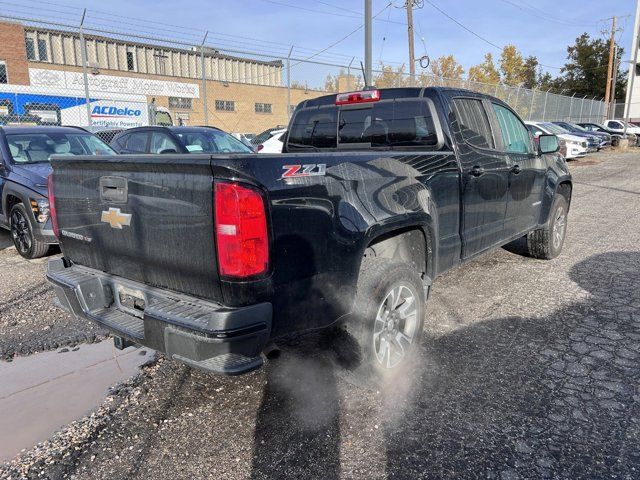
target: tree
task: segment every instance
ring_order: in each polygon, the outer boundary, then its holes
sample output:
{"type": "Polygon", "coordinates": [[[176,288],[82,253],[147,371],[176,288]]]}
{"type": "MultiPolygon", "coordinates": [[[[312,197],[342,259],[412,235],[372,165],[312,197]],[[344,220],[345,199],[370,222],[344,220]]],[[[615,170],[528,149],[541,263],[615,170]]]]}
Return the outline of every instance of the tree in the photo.
{"type": "Polygon", "coordinates": [[[337,92],[338,90],[338,76],[328,75],[325,79],[324,87],[324,91],[329,92],[337,92]]]}
{"type": "Polygon", "coordinates": [[[500,75],[496,67],[491,53],[487,53],[484,58],[485,58],[484,62],[478,65],[471,67],[468,74],[469,80],[489,84],[496,84],[500,82],[500,75]]]}
{"type": "MultiPolygon", "coordinates": [[[[567,47],[567,62],[560,72],[560,76],[557,80],[556,89],[567,90],[579,96],[604,97],[606,88],[607,71],[609,56],[609,42],[603,39],[592,39],[588,33],[584,33],[576,39],[575,44],[567,47]]],[[[620,71],[619,65],[623,54],[623,48],[618,47],[615,61],[618,66],[616,93],[616,98],[625,98],[626,78],[620,71]]]]}
{"type": "Polygon", "coordinates": [[[524,62],[522,56],[518,51],[514,45],[510,44],[504,47],[502,51],[499,63],[503,83],[508,85],[517,86],[524,82],[524,62]]]}
{"type": "Polygon", "coordinates": [[[525,88],[531,89],[535,88],[538,84],[538,69],[539,63],[537,57],[533,56],[529,56],[524,59],[522,70],[522,86],[525,88]]]}
{"type": "Polygon", "coordinates": [[[433,74],[437,77],[452,79],[461,79],[464,72],[463,66],[456,61],[453,55],[449,55],[445,56],[442,56],[431,62],[430,67],[433,74]]]}
{"type": "Polygon", "coordinates": [[[391,66],[385,64],[381,62],[381,67],[380,71],[373,79],[373,85],[379,88],[392,87],[400,87],[409,85],[409,79],[404,70],[404,65],[400,66],[395,69],[391,66]]]}

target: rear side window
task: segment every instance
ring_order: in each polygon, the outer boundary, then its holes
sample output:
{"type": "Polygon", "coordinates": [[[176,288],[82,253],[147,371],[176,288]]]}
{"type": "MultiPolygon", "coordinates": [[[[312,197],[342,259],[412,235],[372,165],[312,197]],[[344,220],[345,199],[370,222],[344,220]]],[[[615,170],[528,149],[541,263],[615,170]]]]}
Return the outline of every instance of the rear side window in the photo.
{"type": "Polygon", "coordinates": [[[531,153],[531,145],[529,132],[525,126],[513,112],[504,106],[493,103],[492,105],[496,115],[500,129],[505,151],[515,153],[531,153]]]}
{"type": "Polygon", "coordinates": [[[488,117],[482,101],[478,99],[457,98],[452,100],[452,105],[455,116],[458,122],[459,127],[463,140],[471,145],[481,148],[494,149],[495,145],[488,117]]]}
{"type": "Polygon", "coordinates": [[[138,133],[131,133],[126,140],[125,148],[130,151],[135,152],[144,153],[146,152],[146,148],[148,133],[146,132],[140,132],[138,133]]]}

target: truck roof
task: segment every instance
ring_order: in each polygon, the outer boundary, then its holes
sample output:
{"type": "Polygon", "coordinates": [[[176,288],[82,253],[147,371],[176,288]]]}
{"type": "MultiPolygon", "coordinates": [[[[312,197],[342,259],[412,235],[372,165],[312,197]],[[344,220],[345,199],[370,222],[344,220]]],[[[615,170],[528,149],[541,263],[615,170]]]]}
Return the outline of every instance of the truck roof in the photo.
{"type": "MultiPolygon", "coordinates": [[[[380,100],[396,98],[408,98],[424,96],[423,92],[426,90],[433,91],[452,91],[464,93],[469,93],[475,95],[480,95],[494,99],[494,97],[485,94],[464,89],[448,87],[408,87],[386,88],[371,88],[380,92],[380,100]]],[[[299,108],[322,106],[335,104],[335,100],[338,93],[335,93],[306,100],[300,103],[299,108]]]]}

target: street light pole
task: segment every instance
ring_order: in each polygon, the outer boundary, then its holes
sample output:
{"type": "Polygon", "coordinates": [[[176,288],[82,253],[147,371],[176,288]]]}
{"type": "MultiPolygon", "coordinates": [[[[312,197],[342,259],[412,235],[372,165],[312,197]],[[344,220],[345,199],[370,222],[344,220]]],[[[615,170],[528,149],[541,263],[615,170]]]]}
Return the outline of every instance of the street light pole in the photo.
{"type": "Polygon", "coordinates": [[[365,56],[365,85],[372,83],[372,0],[365,0],[364,10],[365,16],[365,56]]]}

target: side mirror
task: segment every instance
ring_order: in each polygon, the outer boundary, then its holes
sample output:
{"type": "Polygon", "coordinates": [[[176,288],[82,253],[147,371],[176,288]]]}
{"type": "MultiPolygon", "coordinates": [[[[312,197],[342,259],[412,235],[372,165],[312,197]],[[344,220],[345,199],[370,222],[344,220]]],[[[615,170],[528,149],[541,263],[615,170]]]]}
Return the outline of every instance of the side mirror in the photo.
{"type": "Polygon", "coordinates": [[[557,152],[559,149],[559,145],[558,138],[554,135],[543,134],[539,136],[539,154],[548,154],[557,152]]]}
{"type": "Polygon", "coordinates": [[[159,152],[159,154],[174,154],[178,153],[175,149],[171,148],[167,148],[169,149],[164,149],[159,152]]]}

